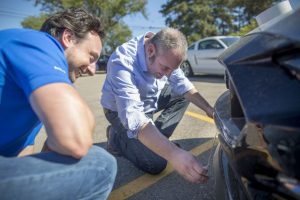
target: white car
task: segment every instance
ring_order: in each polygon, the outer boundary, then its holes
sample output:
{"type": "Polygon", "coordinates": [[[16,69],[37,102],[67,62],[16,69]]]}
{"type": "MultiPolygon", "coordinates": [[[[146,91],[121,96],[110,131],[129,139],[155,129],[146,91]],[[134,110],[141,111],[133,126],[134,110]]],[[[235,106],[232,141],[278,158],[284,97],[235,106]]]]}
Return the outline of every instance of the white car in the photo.
{"type": "Polygon", "coordinates": [[[224,67],[219,63],[217,59],[220,54],[231,45],[235,42],[239,40],[240,37],[236,36],[215,36],[213,37],[208,37],[200,40],[192,44],[188,48],[188,53],[187,60],[182,63],[181,68],[186,76],[191,76],[197,74],[205,74],[220,75],[224,75],[225,71],[224,67]]]}

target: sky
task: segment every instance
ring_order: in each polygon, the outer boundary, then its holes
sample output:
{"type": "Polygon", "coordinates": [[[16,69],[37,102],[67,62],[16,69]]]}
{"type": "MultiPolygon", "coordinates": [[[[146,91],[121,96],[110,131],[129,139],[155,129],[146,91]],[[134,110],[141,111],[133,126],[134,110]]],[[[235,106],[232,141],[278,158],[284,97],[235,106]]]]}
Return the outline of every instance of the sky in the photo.
{"type": "MultiPolygon", "coordinates": [[[[0,30],[10,28],[21,28],[21,21],[25,18],[32,15],[37,16],[40,12],[39,7],[34,7],[34,0],[0,0],[0,30]]],[[[148,31],[156,32],[161,28],[165,27],[165,20],[159,12],[161,5],[166,3],[168,0],[148,0],[148,3],[146,7],[147,12],[148,16],[148,21],[140,14],[136,14],[131,16],[125,16],[124,21],[129,27],[132,31],[133,36],[140,35],[148,31]]]]}

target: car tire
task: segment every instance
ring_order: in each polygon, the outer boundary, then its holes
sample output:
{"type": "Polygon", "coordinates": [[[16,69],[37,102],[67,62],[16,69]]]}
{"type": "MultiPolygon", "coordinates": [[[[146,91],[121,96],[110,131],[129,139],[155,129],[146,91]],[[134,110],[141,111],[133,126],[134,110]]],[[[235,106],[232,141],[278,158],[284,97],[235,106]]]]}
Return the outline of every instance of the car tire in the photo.
{"type": "Polygon", "coordinates": [[[215,189],[216,199],[221,200],[245,200],[247,199],[241,186],[238,181],[234,172],[228,161],[228,159],[225,154],[225,153],[221,147],[220,143],[216,149],[214,157],[214,161],[215,183],[215,189]]]}
{"type": "Polygon", "coordinates": [[[180,67],[186,77],[190,77],[193,76],[193,72],[190,65],[188,61],[184,61],[181,65],[180,67]]]}

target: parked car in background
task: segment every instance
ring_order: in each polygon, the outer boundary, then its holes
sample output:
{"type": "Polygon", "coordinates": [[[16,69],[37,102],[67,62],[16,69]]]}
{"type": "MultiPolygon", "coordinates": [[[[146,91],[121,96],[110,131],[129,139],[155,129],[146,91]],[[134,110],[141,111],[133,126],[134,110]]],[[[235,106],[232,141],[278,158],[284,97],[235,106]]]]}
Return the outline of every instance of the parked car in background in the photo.
{"type": "Polygon", "coordinates": [[[98,60],[96,63],[96,71],[102,71],[106,72],[107,68],[107,64],[110,56],[105,54],[102,55],[101,54],[98,60]]]}
{"type": "Polygon", "coordinates": [[[300,52],[300,26],[295,25],[299,23],[300,13],[300,8],[275,19],[243,37],[220,56],[220,61],[226,69],[225,82],[229,89],[219,97],[215,105],[214,119],[218,132],[219,144],[215,152],[213,165],[216,184],[216,200],[262,200],[266,199],[291,200],[300,199],[300,52]]]}
{"type": "Polygon", "coordinates": [[[203,74],[224,75],[225,68],[219,63],[217,59],[220,54],[226,49],[234,43],[239,40],[239,36],[215,36],[213,37],[208,37],[200,40],[192,44],[188,47],[187,60],[182,63],[181,68],[187,77],[197,74],[203,74]]]}

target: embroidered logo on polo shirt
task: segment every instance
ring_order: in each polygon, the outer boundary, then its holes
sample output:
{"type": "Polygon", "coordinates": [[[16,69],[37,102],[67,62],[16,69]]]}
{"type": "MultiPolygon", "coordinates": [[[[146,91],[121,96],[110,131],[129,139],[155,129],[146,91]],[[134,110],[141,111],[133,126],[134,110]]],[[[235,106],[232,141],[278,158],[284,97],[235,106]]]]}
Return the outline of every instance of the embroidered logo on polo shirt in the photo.
{"type": "Polygon", "coordinates": [[[54,66],[54,69],[60,71],[64,73],[66,73],[65,70],[64,70],[60,67],[54,66]]]}

